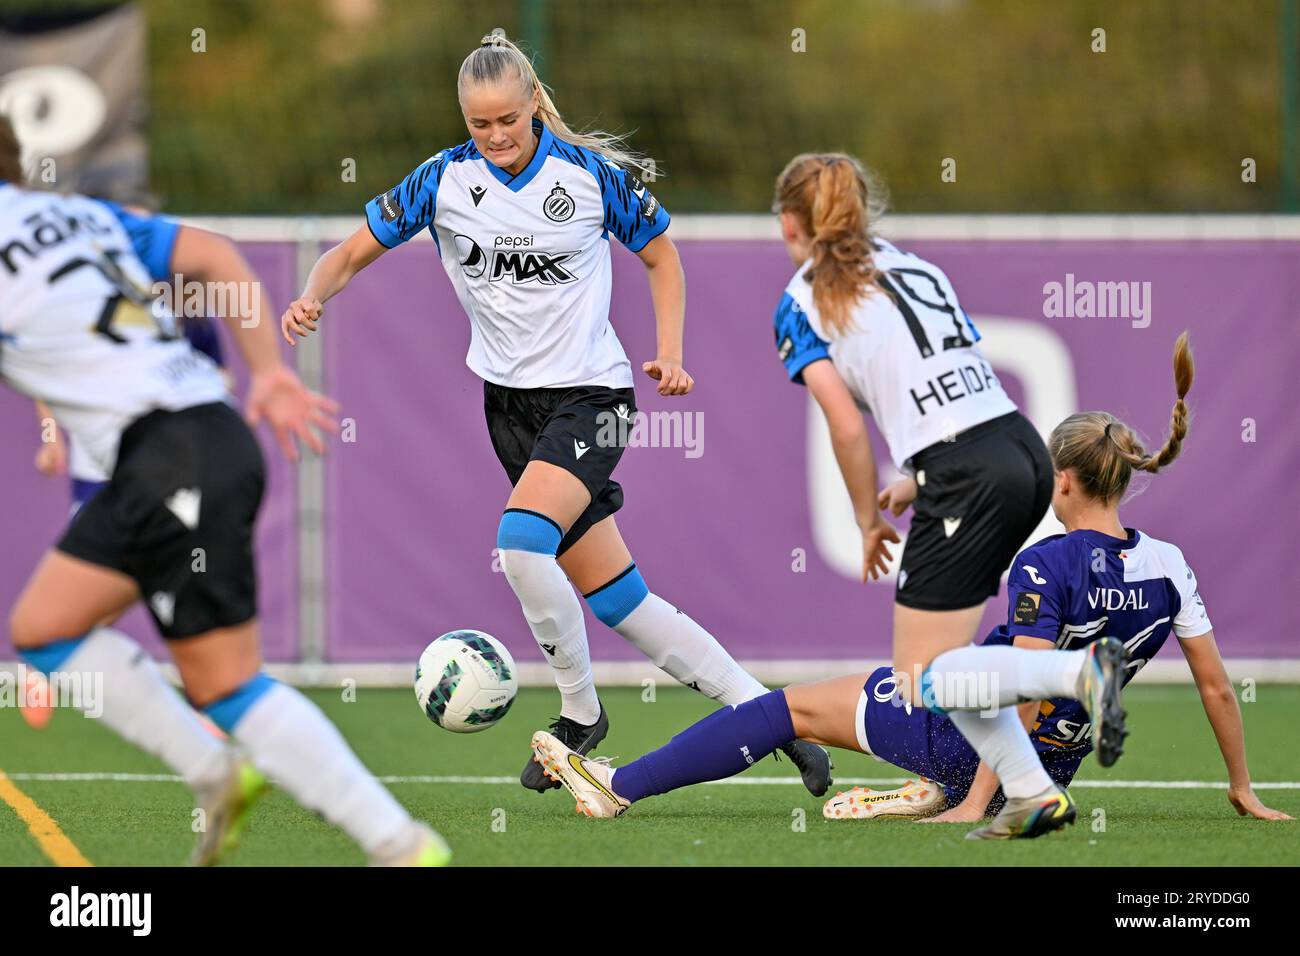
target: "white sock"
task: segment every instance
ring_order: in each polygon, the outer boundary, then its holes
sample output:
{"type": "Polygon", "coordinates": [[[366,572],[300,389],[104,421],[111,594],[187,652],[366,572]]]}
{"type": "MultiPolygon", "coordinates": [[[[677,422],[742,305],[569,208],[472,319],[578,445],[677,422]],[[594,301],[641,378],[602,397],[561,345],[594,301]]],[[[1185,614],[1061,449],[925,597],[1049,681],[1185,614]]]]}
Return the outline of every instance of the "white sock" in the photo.
{"type": "Polygon", "coordinates": [[[649,593],[640,604],[612,628],[679,682],[725,704],[736,706],[769,691],[741,667],[712,635],[686,614],[653,593],[649,593]]]}
{"type": "Polygon", "coordinates": [[[275,682],[255,700],[235,723],[231,733],[244,746],[254,764],[305,807],[317,812],[350,835],[368,855],[373,855],[387,841],[398,839],[413,820],[405,808],[380,784],[355,755],[338,730],[314,704],[294,688],[275,682]]]}
{"type": "Polygon", "coordinates": [[[953,711],[947,715],[979,755],[996,773],[1007,798],[1031,797],[1041,793],[1053,785],[1013,707],[1007,707],[988,715],[970,711],[953,711]]]}
{"type": "Polygon", "coordinates": [[[929,692],[938,706],[951,713],[960,710],[990,710],[1028,700],[1075,696],[1077,681],[1086,657],[1086,651],[1033,650],[1005,645],[972,645],[947,651],[937,656],[929,666],[929,692]]]}
{"type": "Polygon", "coordinates": [[[534,637],[552,668],[562,700],[561,716],[585,725],[594,724],[599,717],[600,705],[595,689],[589,650],[581,606],[571,584],[553,555],[502,548],[499,555],[501,566],[520,603],[534,637]]]}
{"type": "Polygon", "coordinates": [[[162,675],[158,667],[141,646],[121,633],[108,628],[95,628],[54,672],[55,682],[59,675],[79,675],[83,691],[77,706],[99,719],[122,738],[163,761],[193,788],[215,781],[228,771],[227,747],[201,724],[194,712],[162,675]]]}

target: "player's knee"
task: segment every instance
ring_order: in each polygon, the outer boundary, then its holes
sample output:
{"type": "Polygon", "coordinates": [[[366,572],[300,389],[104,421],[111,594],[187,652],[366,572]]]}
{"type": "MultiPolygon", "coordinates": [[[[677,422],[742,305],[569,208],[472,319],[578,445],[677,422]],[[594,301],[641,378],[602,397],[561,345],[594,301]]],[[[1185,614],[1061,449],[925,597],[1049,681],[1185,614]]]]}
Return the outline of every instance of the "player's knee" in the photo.
{"type": "Polygon", "coordinates": [[[524,555],[540,555],[554,560],[563,536],[562,530],[556,522],[536,512],[517,509],[507,509],[503,514],[497,531],[497,547],[501,568],[513,585],[521,575],[526,575],[535,562],[525,559],[524,555]]]}
{"type": "Polygon", "coordinates": [[[820,719],[819,708],[815,705],[812,694],[808,692],[809,688],[803,685],[792,685],[784,689],[785,702],[788,709],[796,737],[804,739],[820,739],[816,729],[820,719]]]}

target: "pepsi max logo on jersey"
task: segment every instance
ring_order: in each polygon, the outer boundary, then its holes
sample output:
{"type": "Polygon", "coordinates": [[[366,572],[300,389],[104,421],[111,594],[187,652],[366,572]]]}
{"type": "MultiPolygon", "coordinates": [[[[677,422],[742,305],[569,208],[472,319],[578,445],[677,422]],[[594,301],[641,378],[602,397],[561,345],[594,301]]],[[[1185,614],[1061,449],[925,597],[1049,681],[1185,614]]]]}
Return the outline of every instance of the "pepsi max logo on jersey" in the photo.
{"type": "Polygon", "coordinates": [[[403,213],[403,209],[397,196],[398,189],[396,187],[389,192],[376,197],[379,203],[383,220],[390,223],[401,217],[403,213]]]}
{"type": "Polygon", "coordinates": [[[536,281],[544,285],[572,282],[577,277],[562,265],[576,254],[572,252],[555,254],[501,250],[495,250],[493,257],[490,280],[495,282],[508,277],[513,284],[522,284],[536,281]]]}
{"type": "Polygon", "coordinates": [[[486,270],[487,258],[481,247],[470,237],[455,233],[454,238],[458,259],[466,275],[477,278],[482,276],[486,270]]]}
{"type": "Polygon", "coordinates": [[[1088,598],[1090,608],[1101,608],[1109,611],[1130,610],[1144,610],[1150,608],[1140,587],[1136,591],[1113,588],[1095,588],[1090,591],[1088,598]]]}
{"type": "Polygon", "coordinates": [[[1039,616],[1041,600],[1041,595],[1030,592],[1022,592],[1017,599],[1013,616],[1013,623],[1026,625],[1035,623],[1039,616]]]}
{"type": "Polygon", "coordinates": [[[23,219],[23,225],[31,231],[29,237],[10,240],[0,248],[0,259],[11,275],[19,271],[18,253],[25,253],[29,259],[35,259],[41,253],[62,243],[75,236],[83,230],[97,236],[112,236],[114,230],[90,217],[80,217],[68,214],[56,207],[45,211],[36,213],[23,219]]]}
{"type": "Polygon", "coordinates": [[[558,182],[543,202],[543,211],[547,218],[558,223],[567,221],[573,216],[575,209],[575,202],[558,182]]]}

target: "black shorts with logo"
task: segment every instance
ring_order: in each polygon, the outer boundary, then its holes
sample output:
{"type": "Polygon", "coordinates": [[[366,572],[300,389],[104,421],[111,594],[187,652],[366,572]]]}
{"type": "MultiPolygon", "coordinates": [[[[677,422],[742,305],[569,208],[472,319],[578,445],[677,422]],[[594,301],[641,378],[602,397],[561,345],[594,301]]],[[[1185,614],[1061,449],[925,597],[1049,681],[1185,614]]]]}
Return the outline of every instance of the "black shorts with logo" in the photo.
{"type": "Polygon", "coordinates": [[[623,505],[622,487],[610,477],[621,458],[636,409],[633,388],[615,389],[602,386],[577,386],[564,388],[516,389],[484,381],[485,414],[493,447],[513,486],[518,483],[529,461],[537,460],[558,466],[580,479],[591,495],[591,502],[562,539],[557,552],[561,555],[595,524],[618,511],[623,505]]]}
{"type": "Polygon", "coordinates": [[[978,605],[999,592],[1001,576],[1041,520],[1051,501],[1054,479],[1049,453],[1032,423],[1016,411],[960,432],[953,441],[937,443],[912,456],[918,488],[911,524],[901,560],[895,598],[898,604],[922,610],[955,610],[978,605]]]}
{"type": "Polygon", "coordinates": [[[265,464],[255,437],[236,410],[222,402],[175,411],[154,411],[136,420],[122,433],[117,462],[108,485],[79,509],[57,547],[68,555],[127,574],[135,580],[162,636],[174,640],[244,623],[256,615],[256,588],[252,533],[265,486],[265,464]]]}

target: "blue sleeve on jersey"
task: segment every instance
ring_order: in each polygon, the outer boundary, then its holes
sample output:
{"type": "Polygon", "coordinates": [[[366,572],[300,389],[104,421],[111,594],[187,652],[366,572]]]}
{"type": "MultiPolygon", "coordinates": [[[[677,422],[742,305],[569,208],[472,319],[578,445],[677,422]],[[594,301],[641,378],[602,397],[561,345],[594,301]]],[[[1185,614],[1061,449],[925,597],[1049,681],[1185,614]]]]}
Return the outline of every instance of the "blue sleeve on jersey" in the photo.
{"type": "Polygon", "coordinates": [[[790,294],[786,293],[777,307],[775,315],[775,339],[778,353],[790,379],[799,384],[803,384],[803,369],[814,361],[830,358],[828,343],[819,337],[808,322],[807,316],[790,294]]]}
{"type": "Polygon", "coordinates": [[[667,230],[671,216],[638,177],[594,153],[589,167],[596,176],[600,185],[604,206],[604,228],[618,238],[620,242],[632,252],[639,252],[654,238],[667,230]]]}
{"type": "Polygon", "coordinates": [[[151,278],[158,282],[170,279],[170,260],[180,226],[177,221],[166,216],[136,213],[126,209],[117,203],[105,200],[101,203],[112,212],[126,230],[136,254],[145,266],[151,278]]]}
{"type": "Polygon", "coordinates": [[[1008,614],[1005,634],[1009,638],[1022,635],[1040,638],[1055,642],[1061,629],[1067,604],[1067,579],[1062,569],[1069,565],[1040,544],[1023,550],[1016,558],[1008,576],[1008,614]]]}
{"type": "Polygon", "coordinates": [[[411,239],[423,229],[431,226],[435,217],[437,189],[445,169],[445,151],[437,154],[418,166],[391,189],[375,197],[365,207],[367,222],[374,238],[387,248],[393,248],[411,239]]]}

